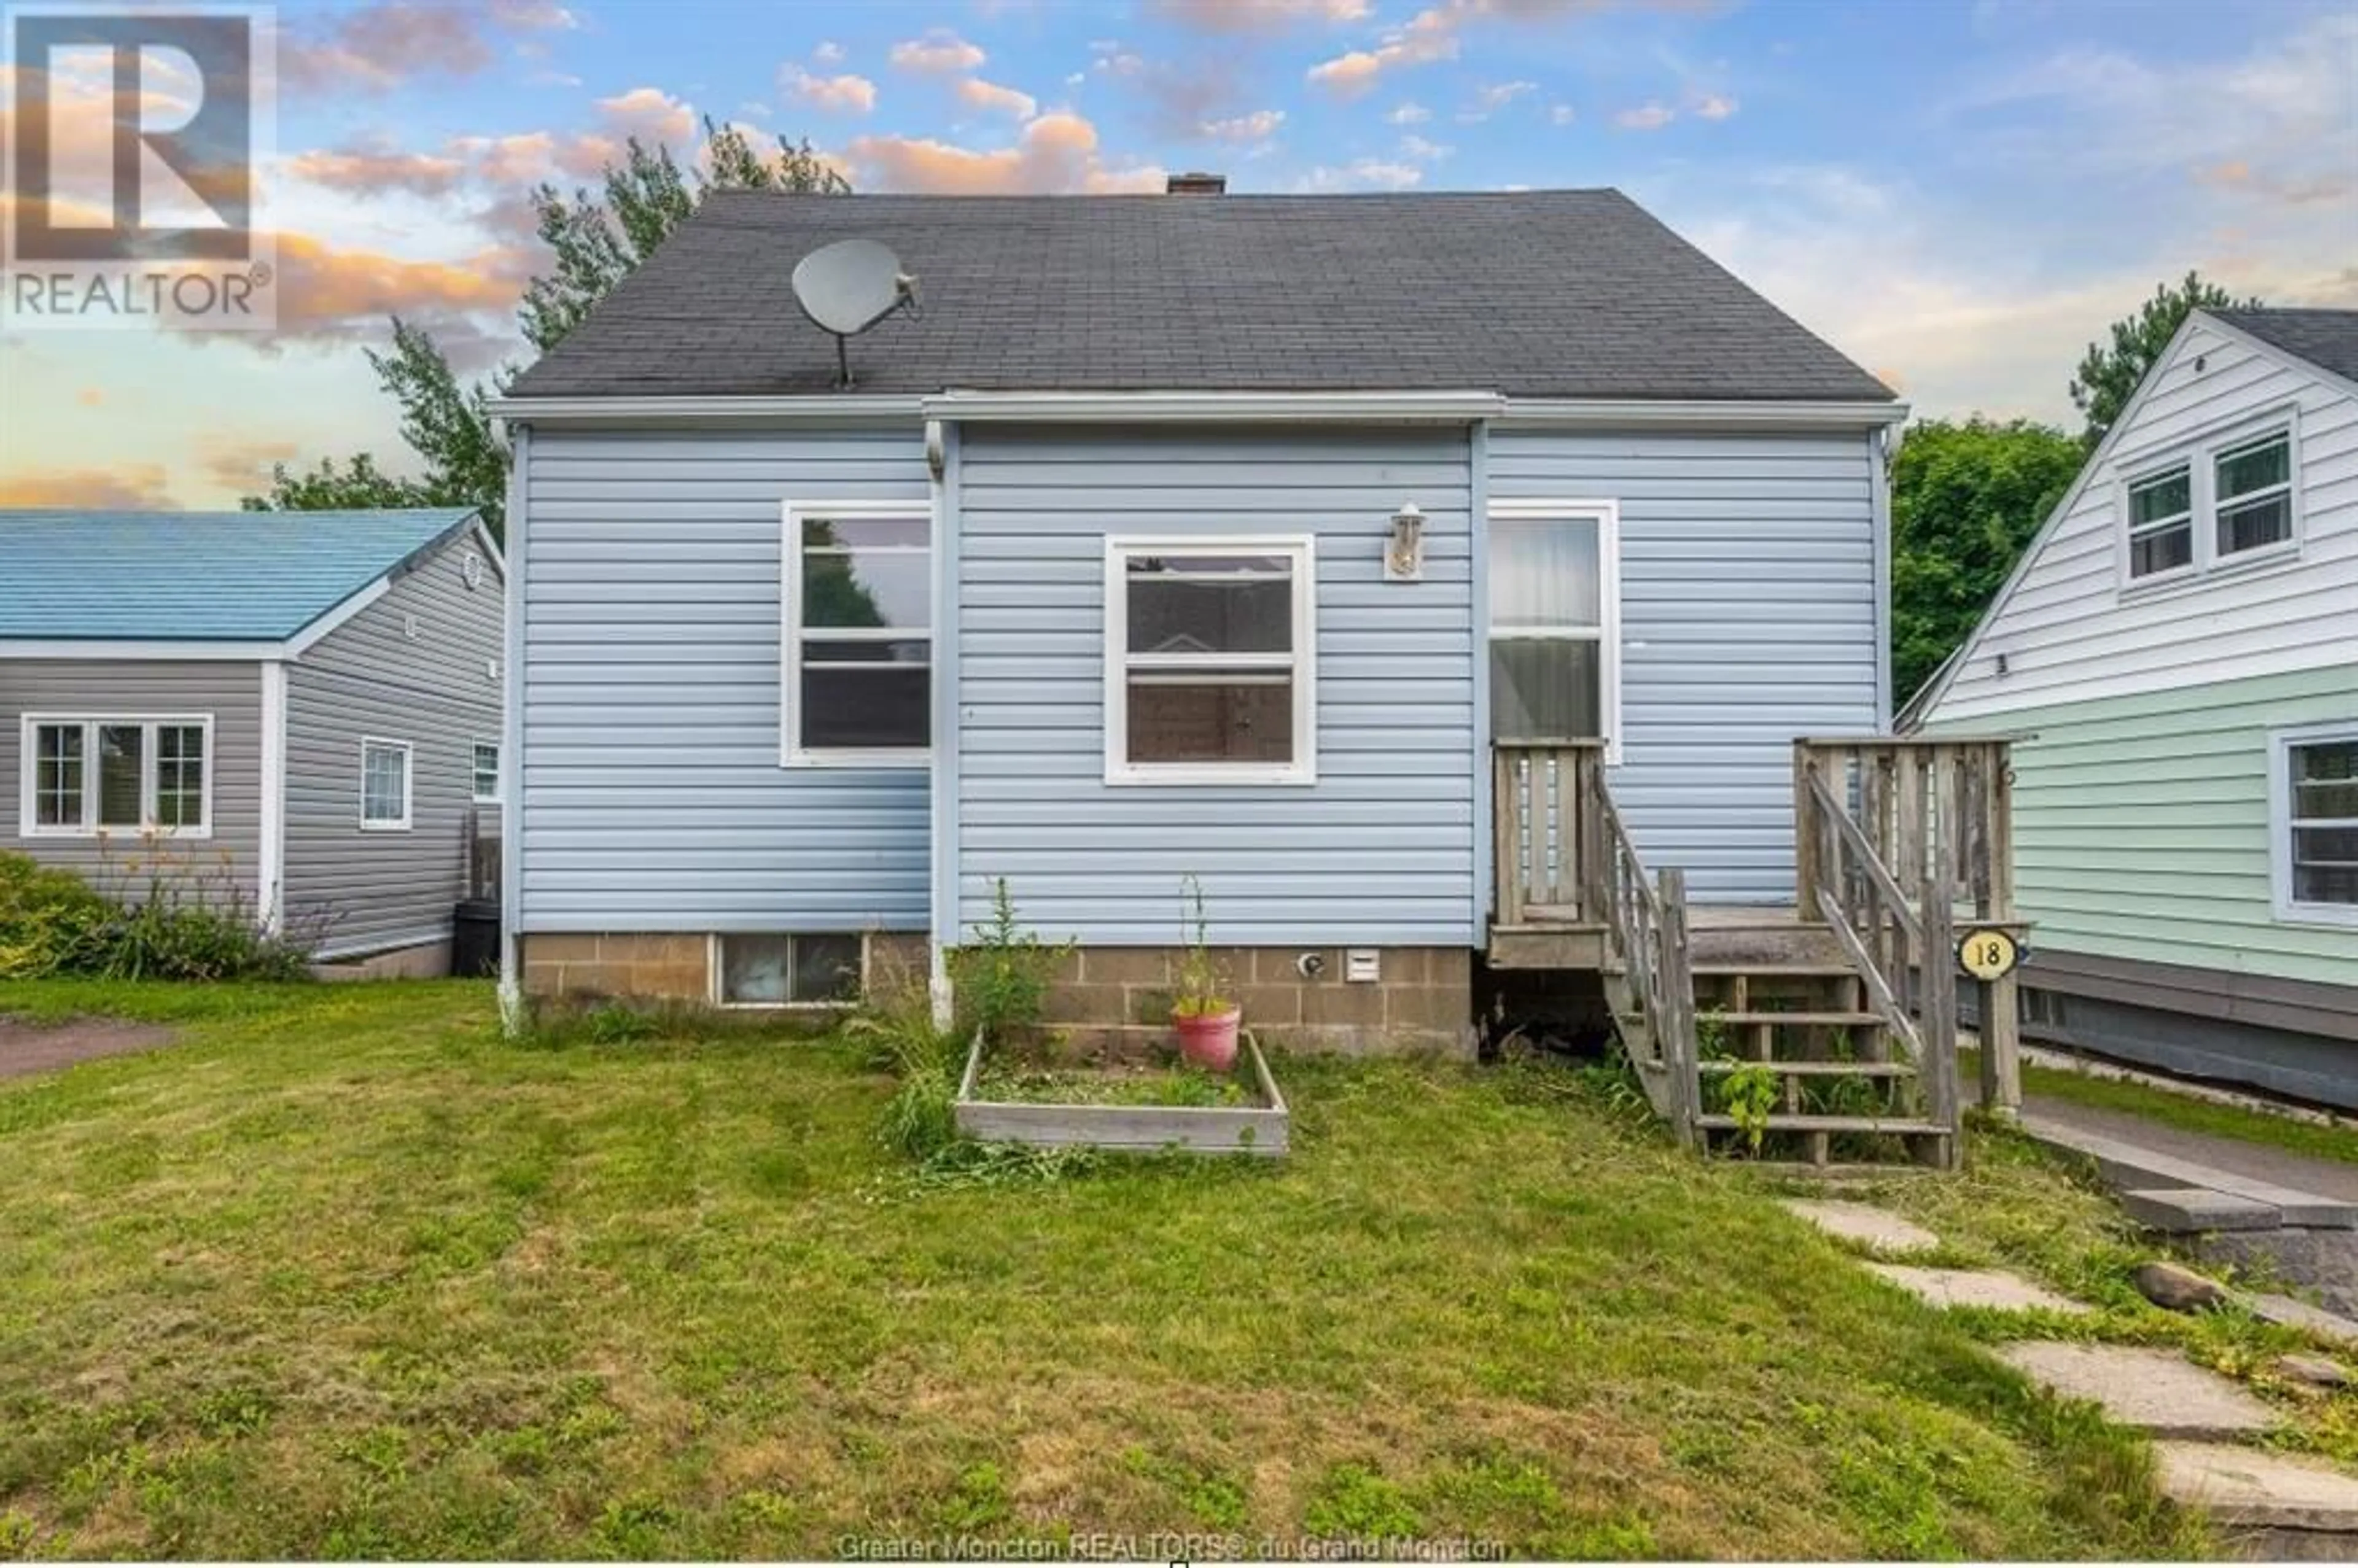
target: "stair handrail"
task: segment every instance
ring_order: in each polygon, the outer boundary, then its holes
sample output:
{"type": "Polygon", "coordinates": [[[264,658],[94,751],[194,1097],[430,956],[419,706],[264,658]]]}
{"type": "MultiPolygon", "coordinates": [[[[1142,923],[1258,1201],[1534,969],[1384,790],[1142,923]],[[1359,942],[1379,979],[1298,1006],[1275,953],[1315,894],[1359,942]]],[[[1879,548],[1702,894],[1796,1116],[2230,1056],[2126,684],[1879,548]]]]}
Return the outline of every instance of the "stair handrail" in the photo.
{"type": "Polygon", "coordinates": [[[1613,800],[1602,767],[1588,773],[1583,818],[1591,851],[1583,857],[1591,875],[1585,901],[1604,926],[1608,951],[1621,965],[1648,1022],[1660,1063],[1671,1076],[1673,1128],[1682,1141],[1691,1141],[1702,1110],[1684,875],[1677,867],[1663,870],[1657,883],[1650,876],[1613,800]]]}
{"type": "Polygon", "coordinates": [[[1915,1060],[1931,1119],[1953,1130],[1959,1124],[1956,982],[1952,955],[1954,834],[1958,792],[1952,772],[1940,770],[1931,780],[1930,822],[1909,812],[1914,831],[1898,835],[1907,880],[1887,864],[1873,840],[1825,782],[1819,757],[1805,751],[1799,758],[1797,806],[1801,844],[1812,855],[1801,876],[1804,917],[1823,920],[1859,977],[1889,1036],[1915,1060]]]}

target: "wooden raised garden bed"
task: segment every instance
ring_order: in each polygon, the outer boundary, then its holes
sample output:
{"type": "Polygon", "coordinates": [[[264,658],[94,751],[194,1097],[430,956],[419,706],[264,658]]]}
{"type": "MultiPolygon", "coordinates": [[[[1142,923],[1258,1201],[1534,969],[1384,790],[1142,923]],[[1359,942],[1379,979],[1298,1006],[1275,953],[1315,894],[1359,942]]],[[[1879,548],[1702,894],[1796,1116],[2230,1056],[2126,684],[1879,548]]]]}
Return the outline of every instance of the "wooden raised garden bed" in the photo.
{"type": "Polygon", "coordinates": [[[1104,1043],[1083,1051],[996,1046],[978,1033],[969,1052],[954,1108],[959,1131],[977,1141],[1050,1147],[1082,1146],[1147,1152],[1174,1149],[1198,1152],[1280,1156],[1289,1146],[1289,1109],[1255,1041],[1246,1033],[1232,1073],[1216,1076],[1177,1064],[1159,1028],[1142,1026],[1104,1032],[1104,1043]]]}

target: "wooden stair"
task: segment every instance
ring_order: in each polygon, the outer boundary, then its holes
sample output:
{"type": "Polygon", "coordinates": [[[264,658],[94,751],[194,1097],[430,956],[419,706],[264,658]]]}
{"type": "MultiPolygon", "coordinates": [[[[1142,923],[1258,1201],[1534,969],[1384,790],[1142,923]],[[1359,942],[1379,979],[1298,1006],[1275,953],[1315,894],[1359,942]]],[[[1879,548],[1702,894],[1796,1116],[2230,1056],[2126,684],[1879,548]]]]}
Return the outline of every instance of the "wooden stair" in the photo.
{"type": "Polygon", "coordinates": [[[1920,1065],[1870,1002],[1864,981],[1831,933],[1782,910],[1701,910],[1694,912],[1692,965],[1701,1111],[1693,1123],[1704,1149],[1821,1166],[1840,1162],[1949,1162],[1953,1131],[1928,1112],[1920,1065]],[[1730,1103],[1731,1080],[1766,1069],[1774,1098],[1763,1123],[1749,1127],[1730,1103]]]}

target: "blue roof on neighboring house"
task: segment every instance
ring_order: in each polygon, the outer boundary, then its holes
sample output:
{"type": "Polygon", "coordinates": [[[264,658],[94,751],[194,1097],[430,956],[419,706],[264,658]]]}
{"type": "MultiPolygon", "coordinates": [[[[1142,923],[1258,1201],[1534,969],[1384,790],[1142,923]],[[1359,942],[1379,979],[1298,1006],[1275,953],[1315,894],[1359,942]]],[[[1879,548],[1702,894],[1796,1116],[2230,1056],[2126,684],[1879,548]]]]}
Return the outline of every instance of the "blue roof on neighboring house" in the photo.
{"type": "Polygon", "coordinates": [[[283,640],[465,525],[475,514],[468,508],[341,512],[202,513],[0,510],[0,639],[236,641],[283,640]]]}

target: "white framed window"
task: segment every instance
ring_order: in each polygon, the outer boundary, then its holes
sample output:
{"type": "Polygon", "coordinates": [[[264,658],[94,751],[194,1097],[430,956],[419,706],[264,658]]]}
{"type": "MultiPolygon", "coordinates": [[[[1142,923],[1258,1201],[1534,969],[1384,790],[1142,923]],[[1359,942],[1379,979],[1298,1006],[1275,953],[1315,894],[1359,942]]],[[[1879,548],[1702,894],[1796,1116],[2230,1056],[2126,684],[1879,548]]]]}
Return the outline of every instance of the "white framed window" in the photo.
{"type": "Polygon", "coordinates": [[[1160,538],[1112,537],[1106,542],[1104,779],[1110,784],[1308,784],[1316,782],[1316,581],[1314,545],[1309,536],[1237,535],[1160,538]]]}
{"type": "Polygon", "coordinates": [[[726,934],[712,937],[713,1002],[724,1008],[836,1007],[858,1000],[862,989],[863,939],[859,934],[828,933],[726,934]]]}
{"type": "Polygon", "coordinates": [[[2267,549],[2291,542],[2294,531],[2290,432],[2280,430],[2212,454],[2216,557],[2223,558],[2267,549]]]}
{"type": "Polygon", "coordinates": [[[2191,466],[2182,461],[2157,473],[2130,481],[2127,486],[2128,574],[2132,580],[2146,580],[2190,571],[2194,566],[2194,538],[2191,466]]]}
{"type": "Polygon", "coordinates": [[[471,744],[471,791],[472,800],[479,804],[496,804],[501,798],[501,763],[500,744],[495,741],[477,739],[471,744]]]}
{"type": "Polygon", "coordinates": [[[2120,584],[2124,593],[2144,592],[2296,556],[2300,548],[2298,409],[2283,408],[2211,431],[2173,449],[2120,460],[2115,489],[2121,515],[2120,584]]]}
{"type": "Polygon", "coordinates": [[[2272,889],[2277,917],[2288,921],[2358,925],[2358,720],[2275,731],[2270,738],[2269,773],[2272,889]]]}
{"type": "Polygon", "coordinates": [[[929,757],[932,728],[933,581],[930,515],[924,503],[816,502],[785,504],[784,532],[782,761],[788,765],[924,765],[929,757]]]}
{"type": "Polygon", "coordinates": [[[1606,743],[1608,761],[1619,761],[1621,673],[1617,505],[1610,501],[1499,500],[1488,507],[1488,643],[1491,737],[1495,741],[1599,740],[1606,743]]]}
{"type": "Polygon", "coordinates": [[[406,741],[363,737],[361,745],[361,828],[371,831],[408,831],[412,825],[412,745],[406,741]]]}
{"type": "Polygon", "coordinates": [[[91,838],[104,833],[200,838],[211,838],[214,718],[211,714],[89,716],[29,713],[22,717],[20,832],[25,838],[91,838]]]}

